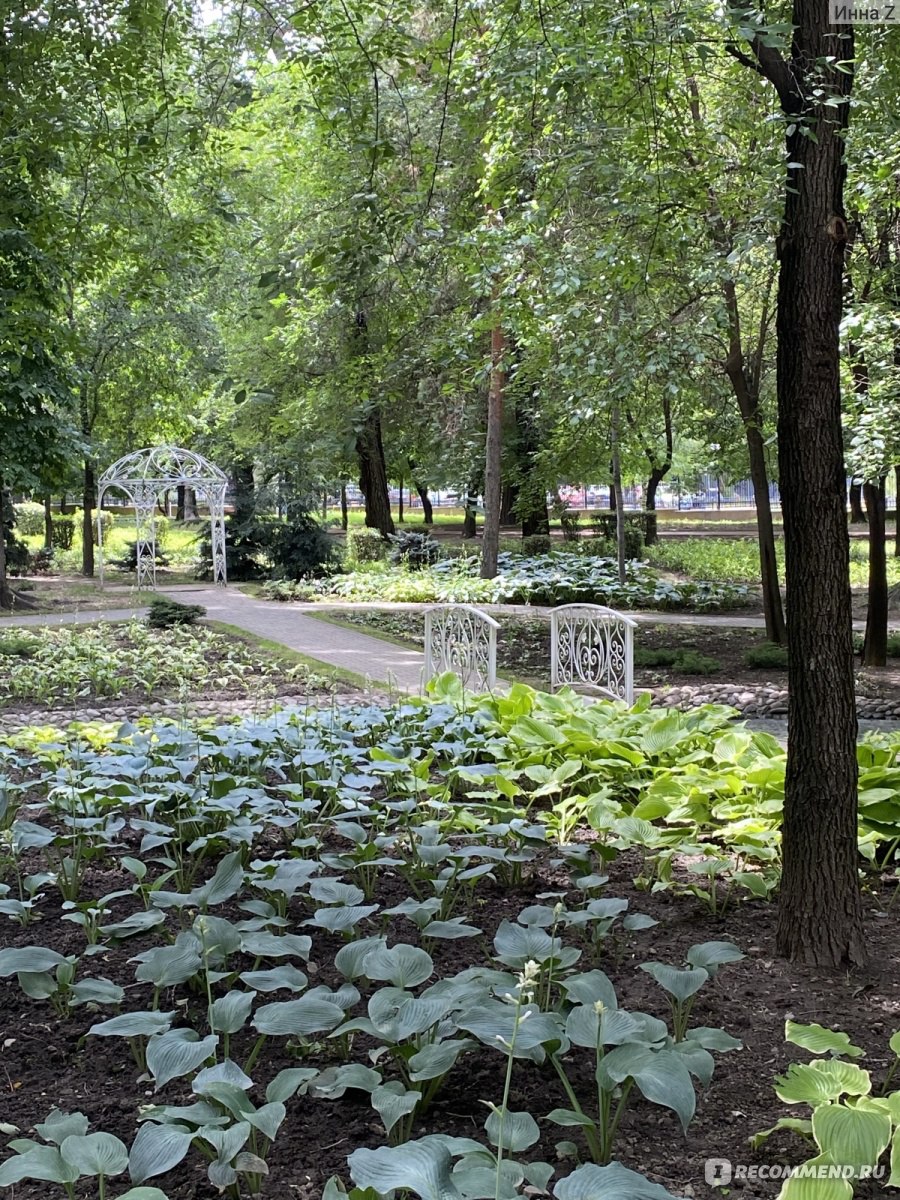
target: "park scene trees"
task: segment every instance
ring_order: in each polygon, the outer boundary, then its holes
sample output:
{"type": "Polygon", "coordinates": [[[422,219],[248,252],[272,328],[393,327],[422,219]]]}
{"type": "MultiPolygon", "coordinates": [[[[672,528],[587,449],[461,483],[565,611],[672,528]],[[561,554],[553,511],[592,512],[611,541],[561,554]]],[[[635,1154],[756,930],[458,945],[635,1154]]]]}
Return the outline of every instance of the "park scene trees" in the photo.
{"type": "Polygon", "coordinates": [[[184,1200],[220,1195],[595,1200],[725,1194],[737,1165],[754,1164],[753,1196],[872,1197],[897,1182],[895,969],[900,730],[896,588],[900,584],[897,48],[891,23],[808,0],[771,6],[523,0],[12,2],[0,20],[0,903],[8,1098],[0,1187],[18,1197],[184,1200]],[[564,658],[585,688],[559,686],[564,658]],[[578,628],[559,612],[588,605],[578,628]]]}

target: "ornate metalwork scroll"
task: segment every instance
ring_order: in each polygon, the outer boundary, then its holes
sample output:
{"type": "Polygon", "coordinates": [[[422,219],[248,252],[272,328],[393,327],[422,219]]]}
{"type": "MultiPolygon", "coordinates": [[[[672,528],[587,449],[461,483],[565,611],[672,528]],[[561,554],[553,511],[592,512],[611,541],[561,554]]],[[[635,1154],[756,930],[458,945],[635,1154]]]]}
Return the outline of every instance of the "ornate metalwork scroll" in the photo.
{"type": "Polygon", "coordinates": [[[633,703],[633,632],[637,622],[611,609],[600,606],[573,604],[558,607],[551,613],[551,688],[554,692],[563,686],[587,688],[616,699],[625,700],[629,705],[633,703]]]}
{"type": "Polygon", "coordinates": [[[492,690],[496,683],[496,636],[499,624],[487,614],[470,605],[445,605],[427,610],[425,617],[425,682],[440,674],[450,671],[457,675],[465,688],[474,691],[492,690]]]}
{"type": "Polygon", "coordinates": [[[125,456],[108,468],[100,478],[98,488],[98,539],[100,582],[104,583],[102,533],[99,510],[106,492],[113,489],[123,493],[134,507],[136,526],[136,583],[139,588],[154,588],[156,583],[156,530],[155,511],[157,500],[169,490],[182,486],[193,487],[199,499],[205,499],[210,512],[213,571],[213,581],[224,587],[227,581],[224,515],[227,478],[223,471],[200,455],[178,447],[164,446],[144,449],[125,456]]]}

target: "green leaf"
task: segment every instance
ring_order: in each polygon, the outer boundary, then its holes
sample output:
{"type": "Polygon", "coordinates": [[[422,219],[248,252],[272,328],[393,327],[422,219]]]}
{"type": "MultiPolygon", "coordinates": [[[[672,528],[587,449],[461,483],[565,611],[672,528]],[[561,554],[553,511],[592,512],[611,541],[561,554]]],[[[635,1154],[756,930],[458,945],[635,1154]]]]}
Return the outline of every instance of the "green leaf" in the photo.
{"type": "Polygon", "coordinates": [[[150,1187],[139,1186],[130,1189],[117,1198],[117,1200],[168,1200],[167,1196],[161,1189],[151,1186],[150,1187]]]}
{"type": "Polygon", "coordinates": [[[100,1132],[92,1134],[70,1135],[61,1143],[60,1152],[65,1160],[78,1170],[81,1175],[111,1177],[122,1173],[127,1169],[129,1158],[127,1148],[121,1140],[109,1133],[100,1132]]]}
{"type": "Polygon", "coordinates": [[[238,1032],[245,1024],[249,1016],[255,996],[253,992],[244,992],[237,990],[232,990],[214,1001],[210,1010],[210,1025],[211,1029],[224,1033],[232,1034],[238,1032]]]}
{"type": "Polygon", "coordinates": [[[851,1200],[854,1188],[848,1180],[828,1177],[827,1173],[822,1177],[818,1177],[818,1167],[833,1168],[834,1165],[828,1156],[823,1155],[799,1165],[798,1172],[808,1171],[807,1175],[799,1173],[785,1180],[777,1200],[851,1200]]]}
{"type": "Polygon", "coordinates": [[[488,1115],[484,1126],[491,1144],[500,1149],[514,1153],[525,1151],[540,1139],[540,1130],[536,1122],[529,1112],[502,1112],[495,1109],[488,1115]]]}
{"type": "Polygon", "coordinates": [[[164,1125],[148,1123],[140,1127],[129,1154],[129,1173],[132,1181],[139,1184],[152,1177],[164,1174],[182,1161],[188,1152],[194,1133],[185,1126],[176,1124],[164,1125]]]}
{"type": "Polygon", "coordinates": [[[279,1102],[284,1103],[293,1097],[313,1079],[320,1074],[315,1068],[283,1068],[267,1085],[265,1094],[267,1102],[279,1102]]]}
{"type": "Polygon", "coordinates": [[[0,1187],[7,1187],[26,1179],[39,1180],[60,1184],[73,1183],[80,1177],[78,1169],[66,1161],[55,1146],[34,1146],[23,1153],[17,1154],[0,1163],[0,1187]]]}
{"type": "Polygon", "coordinates": [[[620,1083],[630,1076],[646,1099],[675,1111],[685,1131],[694,1114],[696,1100],[691,1076],[682,1058],[671,1050],[655,1050],[639,1045],[627,1044],[616,1047],[605,1056],[598,1068],[598,1077],[608,1090],[610,1082],[620,1083]]]}
{"type": "Polygon", "coordinates": [[[209,1034],[201,1040],[195,1031],[188,1029],[178,1029],[155,1035],[148,1040],[146,1051],[147,1068],[153,1076],[156,1091],[172,1079],[193,1073],[214,1054],[219,1040],[217,1035],[209,1034]]]}
{"type": "Polygon", "coordinates": [[[58,1146],[68,1137],[74,1135],[83,1135],[88,1132],[89,1124],[88,1118],[81,1112],[68,1114],[54,1108],[44,1121],[35,1125],[35,1130],[46,1141],[54,1143],[58,1146]]]}
{"type": "Polygon", "coordinates": [[[243,883],[244,873],[242,863],[242,852],[238,850],[228,854],[221,859],[214,874],[210,880],[191,894],[197,906],[208,907],[223,903],[236,895],[240,890],[243,883]]]}
{"type": "Polygon", "coordinates": [[[857,1176],[862,1168],[874,1168],[891,1140],[892,1128],[891,1120],[887,1113],[839,1104],[828,1104],[816,1108],[812,1117],[813,1136],[823,1154],[836,1164],[853,1167],[857,1176]]]}
{"type": "Polygon", "coordinates": [[[240,976],[241,981],[254,990],[258,992],[268,993],[280,990],[288,990],[292,992],[300,992],[308,985],[308,977],[291,964],[284,964],[267,970],[242,972],[240,976]]]}
{"type": "Polygon", "coordinates": [[[579,1113],[572,1110],[560,1108],[555,1108],[548,1113],[546,1119],[554,1123],[563,1127],[579,1126],[582,1127],[593,1128],[595,1123],[590,1117],[583,1113],[579,1113]]]}
{"type": "Polygon", "coordinates": [[[868,1095],[871,1089],[870,1074],[854,1064],[835,1059],[824,1060],[815,1060],[808,1064],[792,1063],[784,1076],[777,1077],[775,1083],[776,1095],[785,1103],[807,1103],[814,1107],[821,1104],[836,1100],[843,1094],[858,1096],[868,1095]]]}
{"type": "Polygon", "coordinates": [[[555,1185],[552,1191],[557,1200],[679,1200],[664,1188],[616,1162],[605,1166],[597,1166],[593,1164],[582,1165],[555,1185]]]}
{"type": "Polygon", "coordinates": [[[708,982],[709,976],[705,969],[680,969],[659,962],[640,963],[640,969],[651,975],[664,990],[680,1002],[686,1001],[708,982]]]}
{"type": "Polygon", "coordinates": [[[371,1188],[382,1196],[397,1189],[410,1189],[423,1200],[461,1200],[460,1194],[452,1181],[450,1172],[451,1158],[449,1151],[439,1138],[424,1138],[396,1147],[382,1147],[375,1150],[357,1149],[348,1158],[351,1177],[360,1187],[371,1188]]]}
{"type": "Polygon", "coordinates": [[[734,943],[723,941],[711,941],[693,945],[689,950],[686,956],[686,961],[694,968],[702,968],[711,976],[715,975],[719,967],[723,965],[743,960],[745,956],[734,943]]]}
{"type": "Polygon", "coordinates": [[[257,1009],[252,1023],[259,1033],[278,1036],[301,1036],[319,1032],[329,1031],[339,1024],[344,1015],[343,1010],[333,1003],[307,996],[294,1000],[264,1005],[257,1009]]]}
{"type": "Polygon", "coordinates": [[[415,1110],[421,1098],[421,1094],[416,1091],[408,1091],[400,1081],[393,1081],[378,1086],[371,1092],[371,1103],[381,1119],[388,1134],[402,1118],[415,1110]]]}
{"type": "Polygon", "coordinates": [[[818,1056],[828,1053],[837,1057],[857,1057],[864,1056],[865,1052],[862,1048],[854,1045],[846,1033],[825,1028],[818,1024],[802,1025],[787,1019],[785,1030],[785,1040],[809,1051],[818,1056]]]}
{"type": "Polygon", "coordinates": [[[748,1140],[753,1149],[757,1149],[771,1136],[782,1129],[797,1133],[812,1138],[812,1125],[811,1120],[795,1118],[781,1118],[771,1127],[753,1134],[748,1140]]]}
{"type": "Polygon", "coordinates": [[[25,947],[0,950],[0,978],[6,977],[23,972],[32,974],[55,971],[56,967],[67,961],[64,956],[49,948],[31,945],[25,947]]]}
{"type": "Polygon", "coordinates": [[[129,1037],[148,1036],[160,1033],[168,1029],[176,1014],[175,1011],[166,1012],[150,1011],[137,1011],[122,1014],[92,1026],[88,1031],[89,1035],[129,1037]]]}
{"type": "Polygon", "coordinates": [[[382,946],[371,951],[365,958],[363,968],[366,977],[374,981],[385,980],[399,988],[410,988],[422,983],[431,977],[434,969],[433,960],[425,951],[407,944],[401,944],[389,949],[382,946]]]}

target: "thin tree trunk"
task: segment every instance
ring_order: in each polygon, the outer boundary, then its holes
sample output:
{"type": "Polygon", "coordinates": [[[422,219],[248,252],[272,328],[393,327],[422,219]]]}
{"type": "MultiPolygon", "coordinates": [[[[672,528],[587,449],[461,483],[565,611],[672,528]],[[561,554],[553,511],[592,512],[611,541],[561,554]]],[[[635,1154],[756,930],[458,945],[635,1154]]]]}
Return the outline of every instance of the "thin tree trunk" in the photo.
{"type": "Polygon", "coordinates": [[[610,440],[612,455],[612,479],[611,496],[615,495],[616,535],[618,576],[620,584],[624,584],[626,579],[625,519],[622,487],[619,448],[619,406],[614,404],[611,415],[610,440]]]}
{"type": "Polygon", "coordinates": [[[341,527],[345,533],[348,528],[348,507],[346,483],[342,482],[340,490],[341,527]]]}
{"type": "Polygon", "coordinates": [[[850,519],[851,524],[862,524],[866,522],[867,518],[862,502],[862,494],[863,486],[861,482],[856,481],[852,481],[849,488],[849,497],[850,519]]]}
{"type": "Polygon", "coordinates": [[[863,491],[868,519],[868,537],[869,555],[867,616],[862,658],[863,666],[886,667],[887,659],[888,625],[888,597],[885,514],[885,478],[881,477],[877,483],[864,483],[863,491]]]}
{"type": "Polygon", "coordinates": [[[95,502],[95,476],[93,463],[86,459],[84,463],[83,478],[82,517],[82,574],[87,577],[93,577],[94,573],[93,507],[95,502]]]}
{"type": "Polygon", "coordinates": [[[48,550],[52,548],[52,496],[48,493],[43,496],[44,516],[44,548],[48,550]]]}
{"type": "Polygon", "coordinates": [[[414,460],[410,458],[409,463],[412,476],[413,484],[422,505],[424,524],[430,527],[433,523],[433,508],[432,503],[429,497],[427,488],[418,473],[414,460]]]}
{"type": "Polygon", "coordinates": [[[176,491],[176,514],[175,519],[179,522],[184,522],[185,518],[185,504],[186,484],[178,484],[176,491]]]}
{"type": "Polygon", "coordinates": [[[894,557],[900,557],[900,465],[894,466],[895,480],[895,505],[894,510],[895,530],[894,557]]]}
{"type": "Polygon", "coordinates": [[[0,476],[0,608],[12,609],[14,605],[14,597],[8,583],[6,547],[5,497],[5,486],[2,476],[0,476]]]}
{"type": "Polygon", "coordinates": [[[404,523],[404,509],[403,488],[404,490],[403,478],[401,477],[399,481],[398,521],[399,525],[404,523]]]}
{"type": "Polygon", "coordinates": [[[494,578],[497,574],[498,564],[501,499],[501,472],[503,407],[506,378],[502,364],[505,347],[505,339],[502,326],[497,318],[491,332],[491,370],[488,397],[487,425],[485,451],[484,524],[481,571],[481,578],[494,578]]]}
{"type": "Polygon", "coordinates": [[[839,329],[848,227],[844,216],[845,140],[854,53],[853,26],[831,24],[828,0],[793,0],[791,58],[786,59],[760,35],[750,39],[751,56],[731,45],[730,52],[772,81],[788,122],[786,138],[789,169],[778,249],[777,352],[779,466],[786,555],[789,683],[788,746],[782,831],[783,867],[776,944],[779,953],[793,960],[827,967],[865,961],[857,844],[857,769],[849,553],[841,414],[839,329]],[[842,71],[829,66],[838,55],[842,71]]]}
{"type": "Polygon", "coordinates": [[[477,482],[473,481],[468,486],[464,503],[464,515],[462,537],[467,540],[476,538],[477,533],[476,505],[477,501],[478,487],[477,482]]]}

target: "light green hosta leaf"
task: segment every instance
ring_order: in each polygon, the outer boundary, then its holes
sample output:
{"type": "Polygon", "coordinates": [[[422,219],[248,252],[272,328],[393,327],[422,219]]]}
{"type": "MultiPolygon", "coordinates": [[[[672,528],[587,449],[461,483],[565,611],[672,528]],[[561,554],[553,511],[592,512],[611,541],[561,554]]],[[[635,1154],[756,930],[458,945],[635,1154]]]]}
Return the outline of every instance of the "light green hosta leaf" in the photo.
{"type": "Polygon", "coordinates": [[[423,1200],[461,1200],[461,1195],[451,1180],[451,1154],[438,1138],[424,1138],[396,1147],[382,1147],[375,1150],[357,1149],[348,1158],[351,1177],[358,1186],[372,1189],[381,1195],[399,1189],[411,1190],[423,1200]]]}
{"type": "Polygon", "coordinates": [[[640,963],[640,969],[651,975],[664,990],[680,1002],[684,1002],[698,991],[710,978],[704,969],[680,969],[659,962],[640,963]]]}
{"type": "Polygon", "coordinates": [[[753,1149],[757,1149],[773,1134],[784,1129],[812,1138],[812,1124],[810,1120],[794,1118],[780,1118],[774,1126],[756,1133],[748,1139],[750,1145],[753,1149]]]}
{"type": "Polygon", "coordinates": [[[393,1081],[376,1087],[371,1094],[372,1106],[378,1114],[388,1134],[401,1119],[414,1111],[421,1098],[420,1092],[407,1090],[400,1081],[393,1081]]]}
{"type": "Polygon", "coordinates": [[[561,987],[565,990],[569,1000],[590,1006],[599,1000],[608,1009],[616,1009],[617,1000],[613,984],[601,970],[592,970],[560,981],[561,987]]]}
{"type": "Polygon", "coordinates": [[[56,971],[56,967],[67,961],[65,957],[52,949],[35,945],[23,947],[0,950],[0,978],[23,972],[32,974],[56,971]]]}
{"type": "Polygon", "coordinates": [[[137,1011],[122,1014],[92,1026],[87,1032],[94,1036],[147,1037],[167,1031],[176,1015],[174,1010],[169,1012],[147,1011],[137,1011]]]}
{"type": "Polygon", "coordinates": [[[238,1032],[245,1024],[249,1016],[255,996],[253,992],[245,992],[237,990],[232,990],[214,1001],[210,1010],[210,1027],[216,1031],[232,1034],[238,1032]]]}
{"type": "Polygon", "coordinates": [[[891,1036],[889,1043],[889,1047],[896,1056],[900,1057],[900,1029],[891,1036]]]}
{"type": "Polygon", "coordinates": [[[638,1173],[626,1168],[616,1161],[606,1166],[597,1166],[593,1164],[582,1165],[555,1185],[552,1191],[557,1200],[679,1200],[661,1186],[648,1180],[638,1173]]]}
{"type": "Polygon", "coordinates": [[[335,1004],[313,997],[305,996],[295,1000],[264,1005],[257,1009],[252,1023],[259,1033],[280,1036],[300,1036],[329,1031],[339,1024],[345,1013],[335,1004]]]}
{"type": "Polygon", "coordinates": [[[329,1099],[340,1099],[348,1089],[355,1089],[370,1093],[383,1081],[379,1072],[360,1063],[351,1063],[336,1067],[326,1068],[308,1088],[309,1095],[329,1099]]]}
{"type": "Polygon", "coordinates": [[[871,1080],[868,1072],[851,1063],[836,1059],[816,1060],[808,1064],[792,1063],[784,1076],[776,1078],[775,1085],[776,1095],[785,1103],[806,1103],[814,1106],[836,1100],[843,1094],[858,1096],[868,1095],[871,1088],[871,1080]]]}
{"type": "Polygon", "coordinates": [[[35,1125],[35,1130],[46,1141],[59,1145],[69,1136],[78,1135],[84,1136],[88,1131],[89,1125],[88,1119],[82,1112],[65,1113],[54,1108],[44,1121],[35,1125]]]}
{"type": "Polygon", "coordinates": [[[471,1038],[458,1038],[428,1044],[410,1058],[407,1064],[410,1081],[418,1082],[442,1077],[453,1067],[461,1054],[476,1044],[471,1038]]]}
{"type": "Polygon", "coordinates": [[[842,1165],[853,1166],[858,1175],[861,1168],[874,1168],[891,1140],[892,1124],[889,1115],[885,1113],[841,1104],[828,1104],[816,1108],[812,1117],[813,1136],[822,1153],[836,1163],[842,1165]]]}
{"type": "Polygon", "coordinates": [[[494,1109],[485,1120],[485,1129],[491,1144],[500,1149],[514,1153],[522,1152],[537,1142],[540,1137],[540,1129],[531,1114],[527,1112],[515,1112],[507,1111],[503,1113],[494,1109]]]}
{"type": "Polygon", "coordinates": [[[134,1183],[143,1183],[146,1179],[166,1173],[185,1158],[194,1135],[186,1126],[175,1124],[162,1125],[147,1123],[140,1127],[129,1154],[129,1174],[134,1183]]]}
{"type": "Polygon", "coordinates": [[[127,1169],[129,1158],[127,1148],[121,1140],[111,1134],[99,1132],[85,1135],[71,1135],[65,1139],[60,1147],[60,1152],[65,1160],[77,1168],[81,1175],[111,1177],[122,1173],[127,1169]]]}
{"type": "Polygon", "coordinates": [[[723,965],[743,960],[745,956],[734,943],[723,941],[710,941],[693,945],[687,953],[686,960],[692,968],[703,968],[711,976],[715,975],[719,967],[723,965]]]}
{"type": "Polygon", "coordinates": [[[364,960],[364,972],[367,978],[374,981],[387,981],[399,988],[409,988],[414,987],[430,978],[434,971],[433,960],[424,950],[405,944],[401,944],[390,948],[375,948],[364,960]]]}
{"type": "Polygon", "coordinates": [[[612,1083],[620,1083],[630,1076],[646,1099],[675,1111],[685,1131],[694,1114],[696,1100],[691,1076],[683,1059],[673,1050],[653,1050],[640,1045],[628,1044],[616,1047],[605,1056],[598,1068],[598,1077],[607,1091],[612,1083]]]}
{"type": "Polygon", "coordinates": [[[854,1058],[864,1056],[865,1052],[862,1048],[854,1046],[846,1033],[825,1028],[818,1024],[804,1025],[788,1020],[785,1027],[785,1040],[810,1051],[818,1057],[827,1053],[837,1057],[850,1057],[854,1058]]]}
{"type": "Polygon", "coordinates": [[[785,1180],[779,1193],[778,1200],[852,1200],[853,1188],[850,1182],[841,1178],[828,1178],[827,1168],[834,1166],[829,1156],[823,1155],[807,1161],[797,1169],[799,1173],[807,1170],[807,1174],[798,1174],[785,1180]],[[819,1166],[827,1169],[822,1178],[817,1175],[819,1166]]]}
{"type": "Polygon", "coordinates": [[[153,1036],[148,1041],[146,1049],[147,1068],[153,1077],[156,1091],[172,1079],[193,1073],[214,1054],[219,1040],[217,1035],[211,1034],[201,1039],[192,1029],[176,1029],[153,1036]]]}
{"type": "Polygon", "coordinates": [[[26,1179],[46,1181],[59,1184],[74,1183],[79,1177],[78,1168],[66,1161],[55,1146],[34,1146],[22,1153],[16,1154],[0,1164],[0,1187],[7,1187],[26,1179]]]}
{"type": "Polygon", "coordinates": [[[308,977],[291,964],[285,964],[266,970],[241,972],[240,979],[255,991],[266,993],[282,990],[288,990],[292,992],[300,992],[308,985],[308,977]]]}
{"type": "Polygon", "coordinates": [[[225,1083],[245,1091],[249,1090],[253,1085],[253,1081],[231,1058],[199,1071],[192,1080],[191,1089],[196,1095],[202,1095],[207,1087],[211,1084],[225,1083]]]}

